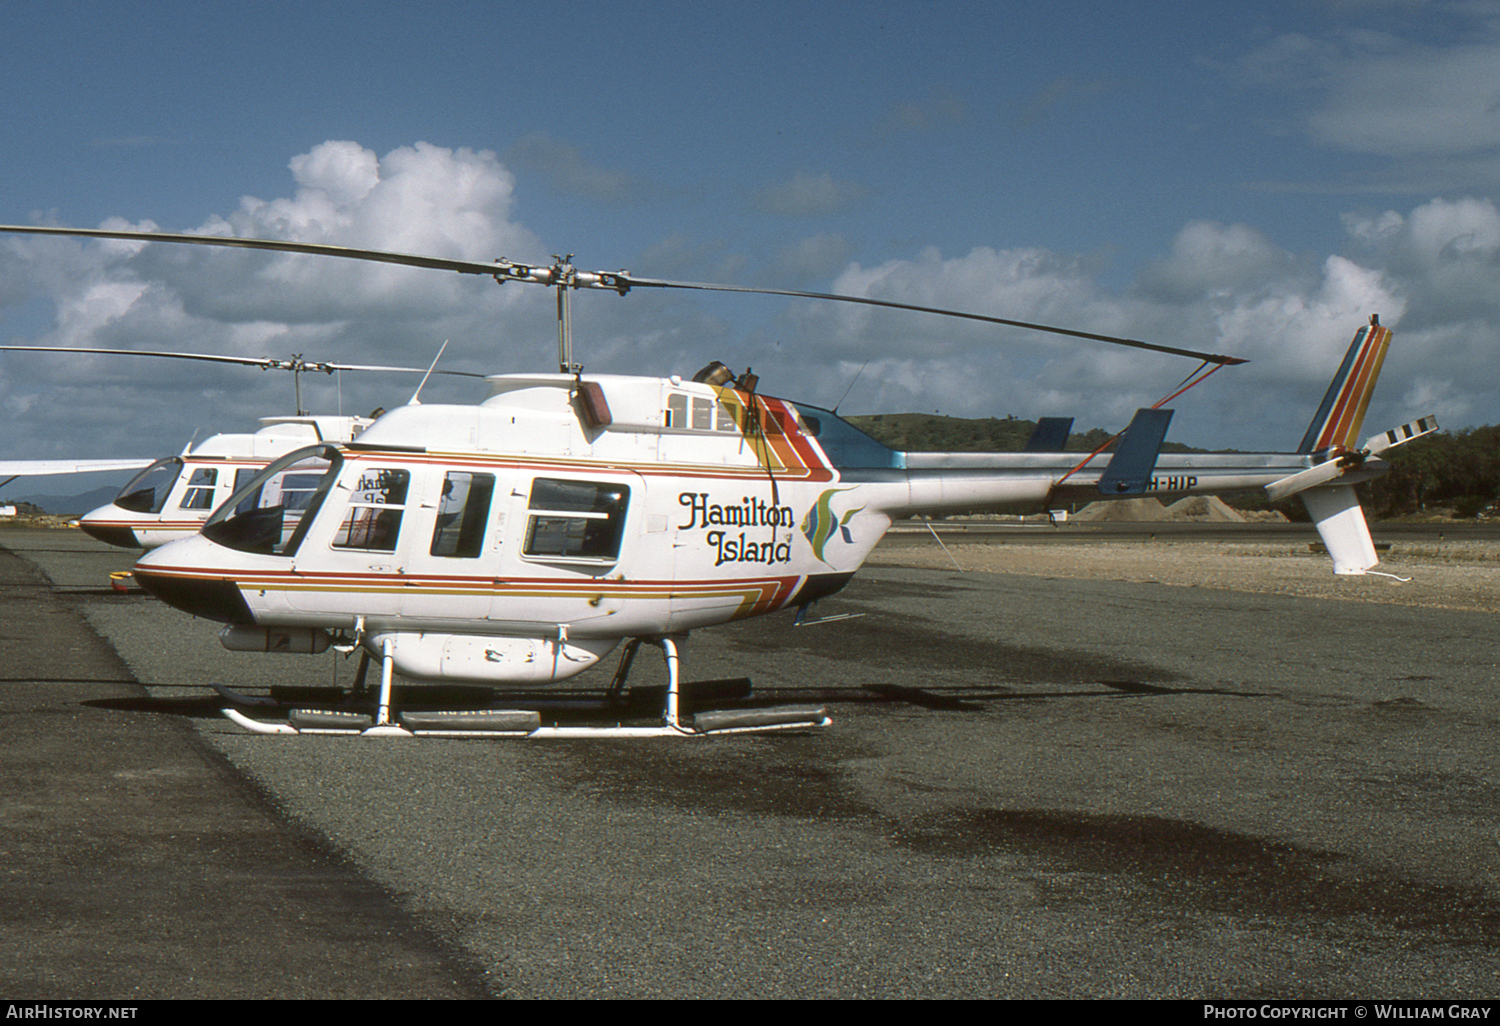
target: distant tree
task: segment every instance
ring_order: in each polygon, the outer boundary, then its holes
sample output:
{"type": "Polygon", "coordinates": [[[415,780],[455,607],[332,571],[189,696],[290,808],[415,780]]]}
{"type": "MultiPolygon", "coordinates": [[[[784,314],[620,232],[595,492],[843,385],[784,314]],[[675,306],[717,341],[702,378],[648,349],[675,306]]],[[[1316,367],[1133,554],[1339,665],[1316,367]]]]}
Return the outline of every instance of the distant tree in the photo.
{"type": "Polygon", "coordinates": [[[1500,500],[1500,426],[1487,426],[1453,433],[1438,432],[1392,450],[1385,456],[1392,468],[1386,475],[1371,482],[1369,486],[1371,504],[1379,515],[1394,516],[1428,511],[1433,506],[1450,507],[1458,517],[1472,517],[1500,500]]]}

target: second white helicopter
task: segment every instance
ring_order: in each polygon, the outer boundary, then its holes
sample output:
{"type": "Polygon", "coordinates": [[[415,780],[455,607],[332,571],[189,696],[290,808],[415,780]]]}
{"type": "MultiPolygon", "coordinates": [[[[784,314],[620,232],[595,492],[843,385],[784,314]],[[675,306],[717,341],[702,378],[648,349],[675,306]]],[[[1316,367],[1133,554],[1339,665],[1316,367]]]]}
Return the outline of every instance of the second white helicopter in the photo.
{"type": "Polygon", "coordinates": [[[287,359],[242,357],[214,354],[51,346],[2,345],[0,351],[147,357],[199,361],[290,371],[294,374],[295,414],[263,417],[254,433],[220,433],[187,447],[178,455],[155,459],[0,460],[0,472],[13,476],[87,473],[144,467],[123,486],[112,501],[79,517],[79,526],[89,535],[116,547],[148,549],[197,534],[212,511],[270,462],[296,449],[319,442],[352,443],[375,420],[372,416],[314,415],[304,408],[301,384],[302,373],[340,374],[345,371],[422,374],[423,385],[432,373],[483,379],[484,375],[458,371],[419,368],[312,361],[296,354],[287,359]]]}

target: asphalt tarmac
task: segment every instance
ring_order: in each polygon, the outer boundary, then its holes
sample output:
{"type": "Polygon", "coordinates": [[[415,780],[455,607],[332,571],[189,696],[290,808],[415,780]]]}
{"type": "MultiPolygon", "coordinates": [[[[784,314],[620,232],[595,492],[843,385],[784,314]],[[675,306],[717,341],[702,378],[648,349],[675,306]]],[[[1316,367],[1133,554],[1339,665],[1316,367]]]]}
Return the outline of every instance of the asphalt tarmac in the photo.
{"type": "MultiPolygon", "coordinates": [[[[53,587],[0,555],[4,817],[0,992],[13,997],[286,996],[747,997],[1495,998],[1500,990],[1499,632],[1493,615],[1190,588],[871,566],[814,615],[840,618],[793,629],[788,613],[695,633],[686,654],[689,679],[749,676],[764,699],[828,704],[833,727],[801,735],[654,741],[403,741],[247,735],[218,716],[210,680],[258,693],[270,684],[348,684],[354,665],[329,657],[235,655],[218,646],[215,629],[140,595],[110,592],[107,573],[132,561],[73,532],[0,531],[0,542],[44,570],[53,587]]],[[[660,659],[642,652],[638,674],[661,680],[660,659]]]]}
{"type": "Polygon", "coordinates": [[[403,997],[415,990],[433,998],[484,996],[483,968],[424,926],[323,838],[285,816],[268,796],[200,738],[190,719],[156,713],[125,664],[80,614],[82,605],[111,598],[107,574],[130,555],[105,552],[73,531],[0,532],[0,546],[35,549],[36,561],[50,565],[59,588],[23,560],[0,548],[0,822],[0,996],[13,1000],[303,997],[309,998],[403,997]]]}

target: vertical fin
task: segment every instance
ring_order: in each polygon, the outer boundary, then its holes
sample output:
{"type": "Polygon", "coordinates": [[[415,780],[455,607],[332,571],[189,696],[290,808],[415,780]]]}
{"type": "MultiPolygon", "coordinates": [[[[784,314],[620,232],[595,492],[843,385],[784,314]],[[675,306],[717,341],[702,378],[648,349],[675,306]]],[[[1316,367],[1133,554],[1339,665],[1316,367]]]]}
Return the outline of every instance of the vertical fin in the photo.
{"type": "Polygon", "coordinates": [[[1298,454],[1308,454],[1354,446],[1389,345],[1392,332],[1378,323],[1378,316],[1372,315],[1370,324],[1357,331],[1344,359],[1297,450],[1298,454]]]}
{"type": "Polygon", "coordinates": [[[1342,575],[1362,575],[1379,562],[1364,515],[1353,485],[1340,484],[1310,488],[1300,493],[1303,502],[1314,520],[1325,547],[1334,564],[1334,573],[1342,575]]]}
{"type": "Polygon", "coordinates": [[[1142,494],[1147,490],[1173,411],[1157,409],[1139,409],[1117,444],[1115,452],[1096,486],[1101,494],[1115,496],[1142,494]]]}
{"type": "Polygon", "coordinates": [[[1071,431],[1074,418],[1042,417],[1037,422],[1033,432],[1022,451],[1029,452],[1065,452],[1067,439],[1071,431]]]}

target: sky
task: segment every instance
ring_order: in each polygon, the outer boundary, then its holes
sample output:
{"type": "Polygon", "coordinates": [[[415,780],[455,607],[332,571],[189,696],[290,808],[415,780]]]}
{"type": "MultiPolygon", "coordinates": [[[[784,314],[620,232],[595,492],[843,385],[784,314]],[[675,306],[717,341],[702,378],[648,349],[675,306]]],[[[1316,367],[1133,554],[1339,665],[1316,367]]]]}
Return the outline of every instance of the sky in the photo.
{"type": "MultiPolygon", "coordinates": [[[[581,270],[627,269],[642,277],[866,295],[1247,357],[1179,398],[1169,439],[1210,448],[1293,449],[1357,327],[1375,313],[1397,332],[1364,434],[1432,413],[1454,431],[1500,419],[1500,0],[1298,0],[1294,2],[901,0],[519,4],[512,2],[94,2],[0,0],[9,47],[0,71],[8,159],[0,163],[0,222],[246,235],[469,259],[542,262],[567,253],[581,270]]],[[[426,366],[446,340],[442,368],[490,373],[556,370],[555,298],[541,287],[319,257],[0,235],[0,344],[123,348],[426,366]]],[[[767,296],[640,291],[572,294],[575,358],[589,373],[691,374],[712,359],[759,374],[761,391],[851,413],[935,412],[957,416],[1074,416],[1080,427],[1118,428],[1196,369],[1195,361],[946,318],[767,296]]],[[[0,354],[0,418],[5,458],[160,456],[294,409],[290,375],[247,368],[125,357],[0,354]]],[[[415,377],[353,372],[303,383],[314,411],[360,413],[409,401],[415,377]]],[[[429,382],[422,402],[480,402],[483,383],[457,378],[429,382]]]]}

